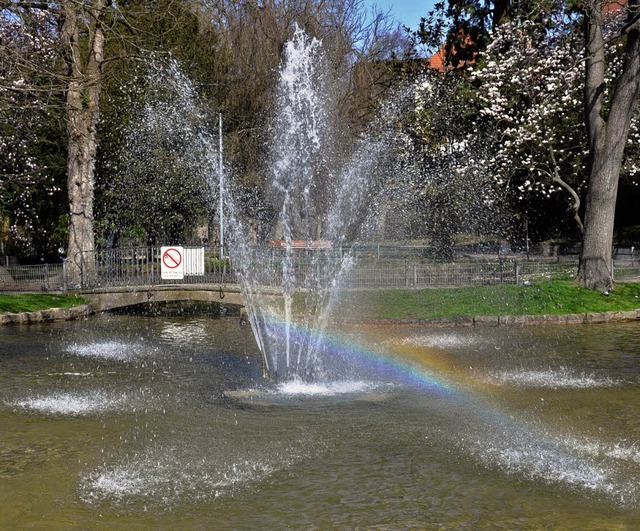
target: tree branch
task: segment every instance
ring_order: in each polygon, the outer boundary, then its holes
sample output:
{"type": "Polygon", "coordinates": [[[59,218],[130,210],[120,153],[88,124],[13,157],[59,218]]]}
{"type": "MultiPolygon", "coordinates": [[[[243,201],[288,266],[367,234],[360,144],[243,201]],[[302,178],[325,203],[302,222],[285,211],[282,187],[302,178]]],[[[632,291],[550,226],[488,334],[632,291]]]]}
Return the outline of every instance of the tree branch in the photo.
{"type": "Polygon", "coordinates": [[[581,203],[580,198],[574,189],[560,177],[560,175],[553,147],[550,145],[549,150],[551,159],[553,166],[553,172],[552,181],[569,193],[573,200],[569,208],[570,212],[572,212],[574,220],[582,234],[584,228],[583,223],[579,215],[579,210],[581,203]]]}

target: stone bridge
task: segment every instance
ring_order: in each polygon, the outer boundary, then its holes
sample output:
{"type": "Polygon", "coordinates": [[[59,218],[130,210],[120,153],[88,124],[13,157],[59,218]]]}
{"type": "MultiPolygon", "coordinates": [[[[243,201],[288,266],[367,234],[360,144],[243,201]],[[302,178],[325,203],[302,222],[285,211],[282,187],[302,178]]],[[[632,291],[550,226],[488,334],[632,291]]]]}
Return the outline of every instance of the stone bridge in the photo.
{"type": "MultiPolygon", "coordinates": [[[[107,287],[84,290],[80,292],[89,302],[91,309],[97,312],[141,304],[157,302],[192,301],[206,302],[239,306],[244,306],[241,291],[239,285],[201,284],[178,284],[174,285],[162,284],[163,285],[107,287]]],[[[279,295],[274,291],[273,296],[279,295]]]]}

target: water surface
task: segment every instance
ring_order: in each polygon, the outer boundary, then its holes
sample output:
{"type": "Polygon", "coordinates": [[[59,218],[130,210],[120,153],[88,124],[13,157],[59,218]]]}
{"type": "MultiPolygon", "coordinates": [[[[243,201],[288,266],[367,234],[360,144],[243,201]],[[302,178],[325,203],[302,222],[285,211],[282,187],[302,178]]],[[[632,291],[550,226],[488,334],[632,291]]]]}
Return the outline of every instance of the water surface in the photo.
{"type": "Polygon", "coordinates": [[[65,529],[244,529],[251,528],[500,529],[537,529],[545,526],[584,529],[633,529],[640,516],[640,393],[639,384],[640,338],[638,323],[545,328],[427,329],[404,327],[363,327],[337,331],[325,341],[326,371],[311,383],[264,384],[252,332],[235,318],[187,317],[148,317],[105,315],[78,322],[0,328],[0,528],[65,529]]]}

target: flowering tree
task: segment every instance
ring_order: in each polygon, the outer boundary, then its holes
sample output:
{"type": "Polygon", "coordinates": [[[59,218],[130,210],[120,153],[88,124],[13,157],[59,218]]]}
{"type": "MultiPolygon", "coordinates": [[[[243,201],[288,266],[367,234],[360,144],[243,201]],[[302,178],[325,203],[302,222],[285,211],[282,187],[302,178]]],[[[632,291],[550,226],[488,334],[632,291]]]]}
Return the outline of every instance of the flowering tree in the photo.
{"type": "Polygon", "coordinates": [[[503,203],[498,194],[491,163],[495,158],[493,146],[481,135],[475,133],[474,117],[476,113],[474,96],[465,77],[456,72],[441,73],[431,72],[420,78],[415,85],[415,113],[410,128],[414,135],[417,148],[408,172],[409,177],[408,190],[412,198],[420,203],[420,221],[423,229],[430,237],[436,256],[448,260],[453,258],[453,234],[504,236],[506,224],[502,212],[503,203]]]}
{"type": "Polygon", "coordinates": [[[499,183],[516,192],[517,197],[523,199],[528,192],[540,192],[546,196],[562,190],[568,194],[570,210],[577,226],[583,233],[583,250],[580,263],[579,279],[585,286],[605,290],[613,287],[610,266],[616,198],[620,172],[633,178],[638,170],[638,95],[640,91],[640,25],[639,0],[629,0],[627,6],[604,9],[601,1],[586,2],[575,12],[560,1],[520,17],[512,8],[509,21],[505,19],[493,32],[491,42],[485,52],[476,56],[477,64],[471,78],[477,84],[477,96],[480,109],[474,128],[492,138],[495,155],[486,158],[499,183]],[[586,187],[586,203],[582,220],[580,200],[586,187]]]}
{"type": "Polygon", "coordinates": [[[582,114],[581,88],[583,81],[583,67],[575,58],[580,55],[580,41],[576,34],[574,20],[557,11],[546,13],[543,21],[504,22],[495,30],[491,43],[480,57],[481,67],[472,72],[470,81],[478,86],[476,95],[480,109],[474,127],[489,136],[495,151],[489,163],[498,185],[509,188],[519,201],[524,201],[529,193],[540,193],[546,198],[559,191],[566,192],[568,199],[568,209],[580,232],[583,226],[580,216],[580,192],[584,187],[587,152],[582,114]],[[545,36],[540,30],[546,27],[551,29],[545,36]]]}
{"type": "Polygon", "coordinates": [[[7,10],[0,10],[0,213],[3,237],[9,237],[2,242],[4,252],[26,255],[52,254],[62,242],[63,234],[54,235],[65,209],[60,209],[64,176],[60,166],[64,158],[64,149],[58,143],[60,133],[59,122],[62,100],[52,89],[51,79],[36,72],[56,72],[55,32],[41,12],[34,13],[27,25],[24,19],[7,10]]]}
{"type": "Polygon", "coordinates": [[[67,184],[69,203],[69,240],[68,255],[72,282],[79,282],[81,270],[88,277],[92,276],[94,267],[93,202],[94,169],[97,144],[96,137],[107,25],[114,20],[116,12],[108,0],[45,2],[15,0],[0,2],[1,19],[11,28],[12,33],[0,42],[0,54],[4,68],[0,82],[10,95],[19,92],[30,95],[31,105],[45,107],[50,99],[63,94],[66,119],[67,160],[67,184]]]}

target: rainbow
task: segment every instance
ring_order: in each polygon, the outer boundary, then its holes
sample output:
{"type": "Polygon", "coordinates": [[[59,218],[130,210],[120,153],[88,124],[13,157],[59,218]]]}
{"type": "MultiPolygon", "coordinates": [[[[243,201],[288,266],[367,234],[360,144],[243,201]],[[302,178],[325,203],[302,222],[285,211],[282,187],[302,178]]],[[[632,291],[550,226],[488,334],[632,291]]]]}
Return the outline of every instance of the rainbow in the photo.
{"type": "MultiPolygon", "coordinates": [[[[640,464],[640,451],[631,446],[625,449],[628,456],[620,462],[621,443],[612,444],[554,430],[540,422],[519,418],[496,399],[500,395],[493,386],[491,398],[483,390],[484,383],[474,378],[472,372],[453,367],[445,353],[433,348],[392,341],[379,329],[371,327],[336,331],[324,332],[302,325],[289,325],[286,330],[291,341],[306,345],[320,345],[329,380],[338,380],[344,377],[339,369],[346,366],[350,372],[381,383],[403,386],[449,399],[442,407],[454,406],[451,413],[452,433],[444,434],[450,444],[477,461],[480,465],[533,481],[559,485],[565,488],[607,496],[621,505],[637,505],[640,501],[640,486],[624,472],[625,467],[640,464]]],[[[286,323],[274,318],[268,325],[271,331],[284,333],[286,323]]]]}

